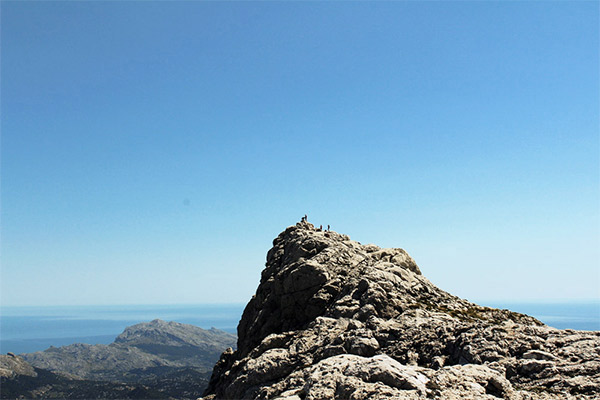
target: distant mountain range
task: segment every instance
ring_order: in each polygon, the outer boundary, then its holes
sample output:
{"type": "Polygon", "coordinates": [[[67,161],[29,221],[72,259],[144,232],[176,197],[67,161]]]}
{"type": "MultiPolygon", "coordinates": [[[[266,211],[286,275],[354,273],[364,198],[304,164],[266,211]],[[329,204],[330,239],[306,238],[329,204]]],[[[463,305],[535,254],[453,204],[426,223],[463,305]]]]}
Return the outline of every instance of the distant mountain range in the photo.
{"type": "Polygon", "coordinates": [[[2,398],[15,398],[21,396],[29,398],[165,398],[174,396],[178,398],[198,398],[206,386],[213,366],[225,349],[236,346],[236,336],[217,329],[205,330],[195,326],[173,322],[154,320],[128,327],[109,345],[75,344],[17,356],[12,354],[0,356],[0,374],[2,381],[2,398]]]}
{"type": "Polygon", "coordinates": [[[592,400],[600,399],[600,331],[559,330],[545,325],[532,317],[507,310],[484,307],[447,293],[430,282],[407,252],[399,248],[384,248],[351,240],[348,236],[313,226],[304,219],[288,228],[274,240],[256,292],[247,305],[238,326],[238,338],[225,332],[158,320],[129,327],[110,345],[72,345],[29,354],[0,356],[3,398],[162,398],[220,400],[229,399],[278,399],[283,400],[354,399],[536,400],[563,399],[592,400]]]}

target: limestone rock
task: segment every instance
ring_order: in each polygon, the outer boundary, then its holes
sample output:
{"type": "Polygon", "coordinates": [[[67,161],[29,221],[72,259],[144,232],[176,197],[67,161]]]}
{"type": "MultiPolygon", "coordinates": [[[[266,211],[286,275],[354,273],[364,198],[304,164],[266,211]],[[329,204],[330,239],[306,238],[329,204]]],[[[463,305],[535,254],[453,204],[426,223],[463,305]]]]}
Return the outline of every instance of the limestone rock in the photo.
{"type": "Polygon", "coordinates": [[[342,234],[316,229],[310,223],[302,222],[288,228],[274,240],[256,293],[246,307],[239,325],[237,350],[225,352],[215,367],[205,396],[209,399],[371,399],[411,399],[434,398],[457,399],[538,399],[561,398],[594,399],[600,397],[600,332],[560,330],[546,326],[530,316],[476,305],[439,289],[424,277],[414,260],[403,249],[382,249],[374,245],[363,245],[342,234]]]}
{"type": "Polygon", "coordinates": [[[21,375],[33,377],[37,377],[37,374],[34,369],[33,366],[28,363],[21,357],[17,356],[12,353],[7,353],[7,355],[0,355],[0,377],[7,378],[13,378],[16,376],[21,375]]]}

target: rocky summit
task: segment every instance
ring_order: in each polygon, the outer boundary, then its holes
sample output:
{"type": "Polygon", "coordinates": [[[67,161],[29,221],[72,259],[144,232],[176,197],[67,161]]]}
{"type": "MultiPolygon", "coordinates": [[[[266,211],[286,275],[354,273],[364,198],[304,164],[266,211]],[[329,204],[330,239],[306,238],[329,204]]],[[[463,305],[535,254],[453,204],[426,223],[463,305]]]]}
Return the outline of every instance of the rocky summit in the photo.
{"type": "Polygon", "coordinates": [[[413,259],[402,249],[362,245],[345,235],[316,228],[310,223],[303,221],[288,228],[274,240],[257,291],[246,307],[238,327],[238,347],[224,352],[214,368],[205,399],[437,399],[600,399],[600,332],[591,332],[554,329],[527,315],[479,306],[443,291],[426,279],[413,259]]]}

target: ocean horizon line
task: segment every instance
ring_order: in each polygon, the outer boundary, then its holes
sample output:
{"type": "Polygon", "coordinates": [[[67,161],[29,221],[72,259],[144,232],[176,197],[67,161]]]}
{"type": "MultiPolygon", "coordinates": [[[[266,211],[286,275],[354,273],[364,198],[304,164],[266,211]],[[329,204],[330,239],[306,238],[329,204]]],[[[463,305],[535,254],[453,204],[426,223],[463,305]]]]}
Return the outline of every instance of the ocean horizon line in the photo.
{"type": "MultiPolygon", "coordinates": [[[[199,306],[206,307],[225,307],[230,306],[232,307],[245,306],[248,302],[201,302],[193,303],[189,302],[173,303],[109,303],[105,304],[101,303],[93,304],[89,303],[83,304],[40,304],[10,305],[0,304],[0,311],[4,309],[51,308],[86,308],[91,307],[95,308],[106,307],[195,307],[199,306]]],[[[600,304],[600,298],[561,298],[545,299],[541,298],[531,299],[464,299],[468,301],[477,304],[567,304],[591,304],[596,303],[600,304]]]]}

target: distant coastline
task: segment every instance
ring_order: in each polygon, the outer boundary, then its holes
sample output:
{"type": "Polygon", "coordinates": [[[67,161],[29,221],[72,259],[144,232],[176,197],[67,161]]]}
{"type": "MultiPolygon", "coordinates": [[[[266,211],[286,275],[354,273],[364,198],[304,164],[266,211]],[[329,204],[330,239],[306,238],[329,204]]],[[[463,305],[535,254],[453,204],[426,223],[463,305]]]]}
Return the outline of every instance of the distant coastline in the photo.
{"type": "Polygon", "coordinates": [[[44,350],[52,345],[56,347],[73,343],[108,344],[127,327],[139,323],[159,319],[194,325],[206,329],[213,327],[235,334],[245,304],[200,304],[198,305],[146,305],[70,306],[42,306],[2,307],[0,314],[0,353],[12,352],[16,354],[44,350]]]}
{"type": "Polygon", "coordinates": [[[494,308],[508,309],[533,316],[548,325],[560,329],[589,330],[600,330],[600,300],[594,300],[562,302],[515,302],[481,301],[477,303],[494,308]]]}
{"type": "MultiPolygon", "coordinates": [[[[51,346],[57,347],[74,343],[109,344],[126,327],[137,323],[150,321],[157,318],[195,325],[205,329],[214,327],[234,334],[245,304],[200,304],[198,305],[149,305],[97,306],[44,306],[2,307],[0,318],[0,353],[12,352],[17,354],[44,350],[51,346]]],[[[600,300],[576,302],[518,302],[478,301],[483,305],[498,308],[505,308],[533,316],[550,326],[561,329],[590,330],[600,330],[600,300]]]]}

